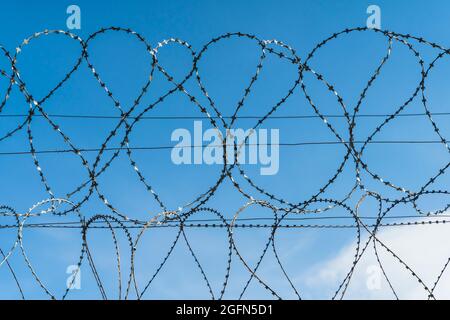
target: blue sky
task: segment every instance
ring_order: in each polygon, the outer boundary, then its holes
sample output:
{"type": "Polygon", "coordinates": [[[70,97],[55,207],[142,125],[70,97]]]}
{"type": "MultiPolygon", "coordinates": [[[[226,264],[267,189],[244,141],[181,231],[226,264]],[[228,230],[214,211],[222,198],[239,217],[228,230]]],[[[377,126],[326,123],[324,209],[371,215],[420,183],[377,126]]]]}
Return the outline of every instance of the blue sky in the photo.
{"type": "MultiPolygon", "coordinates": [[[[0,12],[0,44],[12,52],[26,37],[45,29],[66,29],[66,6],[76,3],[81,9],[81,29],[74,32],[84,39],[102,27],[117,26],[133,29],[143,35],[152,46],[165,39],[173,37],[185,40],[197,51],[212,38],[228,32],[252,33],[262,39],[277,39],[295,48],[302,60],[316,44],[332,34],[346,28],[366,26],[366,8],[371,4],[380,5],[382,29],[421,36],[446,46],[450,40],[448,33],[450,4],[445,1],[364,1],[131,1],[42,1],[36,2],[18,1],[2,4],[0,12]]],[[[292,202],[306,201],[334,174],[345,153],[344,147],[331,145],[280,149],[280,171],[274,176],[259,176],[259,167],[246,165],[245,170],[259,186],[292,202]]],[[[387,40],[372,31],[339,38],[322,49],[309,64],[335,86],[351,108],[387,49],[387,40]]],[[[126,110],[132,104],[148,76],[151,62],[142,44],[122,34],[108,33],[93,40],[89,46],[90,60],[126,110]]],[[[213,46],[199,64],[202,79],[224,116],[231,114],[257,64],[260,50],[252,41],[231,39],[213,46]]],[[[333,257],[355,240],[355,231],[348,230],[299,229],[280,233],[278,241],[289,274],[296,279],[299,290],[307,298],[328,298],[333,290],[308,287],[307,277],[313,267],[333,257]]],[[[220,172],[220,166],[177,166],[172,163],[169,150],[134,152],[135,159],[168,208],[173,210],[192,200],[215,182],[220,172]]],[[[440,145],[371,145],[365,151],[365,159],[375,171],[399,185],[415,191],[435,172],[448,162],[448,152],[440,145]]],[[[65,288],[67,266],[75,264],[81,247],[80,231],[75,229],[29,229],[24,234],[24,247],[38,274],[58,298],[65,288]]],[[[42,98],[70,69],[81,52],[75,40],[51,35],[32,43],[20,53],[17,64],[23,80],[35,98],[42,98]]],[[[403,45],[394,42],[392,57],[362,107],[361,114],[382,114],[393,112],[412,94],[420,79],[420,69],[415,58],[403,45]]],[[[139,181],[124,152],[99,180],[100,189],[120,212],[137,219],[149,219],[161,209],[139,181]]],[[[79,71],[42,106],[50,114],[119,116],[117,112],[83,61],[79,71]]],[[[168,262],[143,298],[209,298],[208,291],[185,244],[180,240],[168,262]]],[[[35,203],[48,197],[29,155],[0,156],[1,177],[0,203],[24,212],[35,203]]],[[[262,74],[240,115],[263,115],[287,91],[295,79],[295,67],[274,57],[268,57],[262,74]]],[[[215,293],[219,292],[225,270],[227,242],[225,230],[187,230],[190,241],[204,267],[215,293]]],[[[68,154],[39,155],[40,163],[55,194],[62,197],[88,178],[78,158],[68,154]]],[[[319,119],[269,120],[261,127],[280,130],[280,142],[337,141],[319,119]]],[[[79,148],[97,148],[112,129],[116,120],[54,118],[79,148]]],[[[170,139],[172,131],[180,127],[193,131],[193,120],[146,120],[140,122],[130,136],[131,146],[139,147],[175,145],[170,139]]],[[[175,229],[146,232],[136,263],[137,279],[144,284],[157,267],[175,235],[175,229]]],[[[92,252],[110,299],[118,296],[111,235],[102,230],[91,230],[92,252]]],[[[420,117],[405,117],[397,119],[377,136],[377,140],[437,140],[428,120],[420,117]]],[[[430,76],[427,93],[432,113],[448,111],[447,75],[450,66],[444,57],[430,76]]],[[[227,180],[206,206],[219,210],[228,219],[247,201],[227,180]]],[[[159,51],[159,62],[178,80],[191,69],[191,58],[184,48],[169,46],[159,51]]],[[[146,115],[150,116],[201,116],[199,111],[184,95],[176,94],[146,115]]],[[[17,247],[9,260],[20,280],[27,298],[48,298],[34,280],[17,247]]],[[[269,230],[237,230],[237,243],[251,263],[258,258],[269,230]]],[[[43,119],[34,119],[33,135],[37,150],[68,148],[43,119]]],[[[305,79],[317,104],[324,114],[343,114],[338,104],[320,84],[307,75],[305,79]]],[[[286,298],[296,298],[270,256],[262,265],[260,274],[286,298]]],[[[91,299],[100,297],[86,260],[82,268],[82,290],[72,290],[68,298],[91,299]]],[[[298,90],[275,115],[313,115],[313,110],[298,90]]],[[[342,198],[354,184],[354,167],[348,164],[341,176],[325,195],[329,198],[342,198]]],[[[234,256],[230,281],[225,298],[236,298],[249,275],[234,256]]],[[[0,298],[21,298],[9,271],[4,264],[0,269],[0,298]]],[[[11,138],[0,142],[0,152],[29,150],[26,129],[11,138]]],[[[142,110],[170,87],[161,75],[157,74],[149,92],[137,110],[142,110]]],[[[29,108],[16,88],[2,114],[23,114],[29,108]]],[[[356,140],[364,140],[383,118],[363,118],[357,121],[356,140]]],[[[94,196],[81,210],[85,217],[111,212],[94,196]]],[[[25,118],[0,117],[0,136],[16,126],[25,118]]],[[[272,298],[255,280],[244,298],[272,298]]],[[[0,231],[0,247],[6,252],[15,238],[14,230],[0,231]]],[[[449,200],[429,197],[420,203],[428,210],[440,209],[449,200]]],[[[251,217],[271,215],[268,209],[252,206],[242,214],[251,217]]],[[[74,221],[75,217],[48,217],[30,218],[30,222],[74,221]]],[[[123,269],[126,275],[128,250],[125,234],[118,234],[123,251],[123,269]]],[[[399,195],[368,179],[368,187],[389,196],[399,195]]],[[[448,120],[444,116],[435,118],[444,136],[449,136],[448,120]]],[[[424,112],[419,99],[410,104],[404,113],[424,112]]],[[[346,124],[341,118],[330,120],[345,138],[346,124]]],[[[257,199],[263,198],[236,173],[238,181],[257,199]]],[[[187,90],[198,96],[202,94],[192,78],[186,85],[187,90]]],[[[418,45],[427,62],[438,53],[418,45]]],[[[239,119],[236,125],[247,130],[256,120],[239,119]]],[[[436,182],[435,188],[447,189],[448,175],[436,182]]],[[[398,215],[413,214],[411,208],[406,205],[396,210],[398,215]]],[[[375,215],[373,202],[366,207],[367,215],[375,215]]],[[[346,215],[345,210],[335,209],[330,216],[346,215]]],[[[0,69],[9,68],[5,59],[0,59],[0,69]]],[[[0,83],[2,93],[7,83],[2,76],[0,83]]],[[[92,162],[96,154],[86,154],[87,159],[92,162]]],[[[111,142],[110,146],[118,145],[120,137],[111,142]]],[[[205,129],[211,125],[204,120],[205,129]]]]}

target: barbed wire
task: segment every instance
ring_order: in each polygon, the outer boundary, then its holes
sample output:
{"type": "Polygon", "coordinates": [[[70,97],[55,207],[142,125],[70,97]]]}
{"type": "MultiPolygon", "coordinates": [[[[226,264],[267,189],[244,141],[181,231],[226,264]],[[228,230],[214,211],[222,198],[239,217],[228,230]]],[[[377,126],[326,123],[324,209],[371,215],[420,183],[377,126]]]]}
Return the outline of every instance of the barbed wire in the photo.
{"type": "Polygon", "coordinates": [[[80,230],[81,244],[77,273],[85,262],[91,271],[102,298],[107,299],[108,294],[93,258],[92,243],[87,239],[92,230],[105,229],[110,231],[115,251],[119,299],[129,299],[133,293],[138,299],[144,298],[179,243],[183,241],[212,299],[223,299],[233,270],[232,261],[240,263],[249,274],[238,297],[243,298],[252,282],[256,282],[275,298],[281,299],[286,293],[277,291],[259,271],[263,260],[272,251],[274,255],[273,263],[282,271],[281,280],[286,281],[297,298],[301,299],[303,292],[294,284],[280,256],[276,241],[279,229],[356,229],[354,255],[350,268],[336,289],[332,299],[344,299],[356,267],[371,245],[384,277],[396,299],[401,297],[393,285],[379,255],[380,250],[390,255],[410,273],[411,278],[416,279],[429,299],[435,299],[435,290],[447,269],[449,258],[432,285],[426,283],[378,234],[382,228],[391,227],[447,224],[450,220],[445,219],[450,203],[433,212],[419,207],[419,201],[426,196],[448,196],[450,191],[435,187],[435,182],[446,175],[450,161],[440,168],[421,186],[415,190],[410,190],[377,173],[362,155],[369,144],[441,144],[448,154],[450,150],[448,142],[433,117],[450,115],[448,112],[430,112],[426,95],[426,82],[429,74],[439,61],[450,53],[448,48],[416,36],[360,27],[342,30],[319,42],[304,58],[300,58],[294,48],[278,40],[263,40],[254,35],[237,32],[225,34],[210,40],[197,51],[186,41],[172,37],[152,47],[142,35],[128,28],[111,27],[99,29],[84,39],[64,30],[45,30],[29,36],[13,52],[0,45],[10,70],[0,70],[0,76],[9,82],[0,101],[0,118],[26,118],[14,128],[0,134],[0,142],[8,141],[22,131],[26,133],[30,151],[1,151],[0,156],[30,155],[47,198],[33,205],[25,212],[14,210],[15,204],[4,203],[0,208],[0,230],[17,230],[15,241],[6,251],[1,247],[0,268],[5,264],[13,276],[21,297],[27,296],[10,262],[13,253],[19,251],[37,284],[50,299],[66,298],[71,291],[69,285],[61,297],[57,297],[44,283],[28,257],[23,241],[25,230],[40,228],[63,228],[80,230]],[[249,137],[269,119],[309,119],[320,119],[336,140],[328,141],[281,143],[275,144],[281,146],[324,145],[336,144],[345,147],[345,153],[337,169],[313,195],[306,199],[290,201],[258,185],[244,170],[238,160],[242,148],[250,144],[249,137]],[[223,152],[223,162],[218,179],[203,192],[187,203],[175,209],[169,209],[138,164],[134,152],[138,150],[172,149],[172,146],[134,147],[130,146],[131,134],[139,122],[145,120],[176,120],[207,119],[219,135],[223,152]],[[338,38],[359,32],[376,33],[386,38],[387,44],[385,53],[361,93],[355,106],[351,108],[331,82],[321,73],[312,67],[311,59],[323,48],[338,38]],[[232,114],[224,116],[202,80],[199,64],[208,50],[220,42],[236,38],[250,41],[259,47],[259,59],[254,72],[232,114]],[[149,57],[150,67],[147,79],[130,107],[124,106],[102,78],[90,59],[89,48],[95,39],[106,33],[122,33],[137,41],[149,57]],[[23,79],[17,63],[20,55],[29,45],[49,36],[67,37],[79,45],[79,56],[69,72],[42,99],[36,100],[23,79]],[[421,77],[411,95],[390,114],[360,114],[365,98],[391,56],[394,43],[407,49],[420,67],[421,77]],[[122,212],[101,190],[99,179],[111,166],[121,153],[126,155],[139,180],[159,207],[159,212],[153,212],[149,220],[143,221],[122,212]],[[89,71],[120,116],[92,115],[68,115],[47,113],[43,106],[85,66],[89,71]],[[239,115],[259,78],[268,56],[276,57],[292,66],[297,73],[286,93],[264,115],[239,115]],[[186,228],[219,228],[226,231],[228,244],[223,253],[226,257],[225,272],[219,292],[215,292],[209,276],[185,232],[186,228]],[[47,180],[49,168],[41,165],[39,154],[73,153],[78,157],[89,178],[62,198],[47,180]],[[145,283],[137,283],[135,259],[145,250],[143,235],[155,228],[172,228],[178,231],[161,261],[145,283]],[[80,148],[56,121],[61,118],[117,120],[115,125],[97,148],[80,148]],[[436,140],[374,140],[387,125],[397,117],[425,117],[430,123],[436,140]],[[192,59],[190,70],[178,81],[159,63],[160,50],[169,45],[176,45],[186,50],[192,59]],[[262,228],[269,229],[270,233],[255,262],[250,263],[241,250],[241,246],[233,231],[240,228],[257,229],[262,228]],[[230,181],[236,191],[246,199],[231,219],[208,204],[224,181],[230,181]],[[192,105],[201,112],[202,116],[153,116],[147,114],[176,93],[185,96],[192,105]],[[33,124],[35,119],[44,120],[61,138],[67,149],[36,150],[33,124]],[[305,78],[307,74],[324,86],[342,109],[342,114],[325,114],[314,100],[305,78]],[[234,158],[231,162],[227,156],[230,144],[221,131],[232,128],[238,119],[257,119],[242,144],[232,143],[234,158]],[[295,93],[303,94],[314,115],[275,115],[278,111],[295,93]],[[336,182],[348,165],[354,166],[354,179],[343,197],[336,199],[327,197],[326,193],[336,182]],[[358,124],[357,119],[367,117],[384,118],[365,140],[355,140],[355,128],[358,124]],[[151,89],[151,85],[156,74],[162,75],[171,88],[144,106],[143,99],[151,89]],[[14,90],[22,94],[29,107],[27,114],[5,114],[14,90]],[[88,217],[81,212],[93,198],[101,199],[105,212],[88,217]],[[51,216],[57,218],[70,215],[78,221],[27,223],[29,217],[51,216]],[[370,198],[377,203],[376,215],[369,217],[359,215],[360,206],[370,198]],[[320,219],[327,220],[345,218],[353,220],[352,224],[324,223],[288,223],[293,220],[320,219]],[[427,64],[416,47],[415,43],[437,49],[435,58],[427,64]],[[269,210],[270,217],[242,218],[243,212],[252,207],[269,210]],[[346,138],[330,123],[329,118],[345,119],[347,126],[346,138]],[[390,214],[401,205],[410,205],[417,215],[402,216],[390,214]],[[122,231],[129,250],[129,258],[121,254],[118,231],[122,231]],[[195,95],[186,88],[187,80],[196,80],[202,96],[195,95]],[[418,113],[404,113],[414,101],[419,101],[425,111],[418,113]],[[346,212],[345,216],[322,216],[334,209],[346,212]],[[391,192],[374,189],[368,181],[375,181],[391,192]],[[115,137],[120,137],[119,144],[114,147],[109,146],[115,137]],[[207,214],[208,219],[194,219],[200,213],[207,214]],[[88,161],[87,152],[95,152],[93,161],[88,161]],[[411,219],[407,221],[384,222],[386,219],[411,219]],[[16,223],[3,223],[2,219],[13,218],[16,223]],[[126,258],[129,270],[122,270],[126,258]],[[356,205],[350,201],[355,197],[359,197],[356,205]],[[74,200],[77,195],[82,199],[74,200]]]}

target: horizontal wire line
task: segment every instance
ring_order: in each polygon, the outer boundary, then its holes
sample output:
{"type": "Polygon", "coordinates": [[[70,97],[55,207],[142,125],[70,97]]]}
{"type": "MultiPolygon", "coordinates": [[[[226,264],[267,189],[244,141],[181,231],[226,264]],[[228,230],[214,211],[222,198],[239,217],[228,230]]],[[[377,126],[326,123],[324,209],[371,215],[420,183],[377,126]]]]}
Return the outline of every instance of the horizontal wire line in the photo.
{"type": "MultiPolygon", "coordinates": [[[[357,228],[357,225],[321,224],[276,224],[278,225],[270,224],[233,224],[233,227],[253,229],[266,228],[271,228],[275,227],[280,228],[320,228],[324,229],[329,228],[357,228]]],[[[366,226],[368,227],[376,227],[411,226],[443,224],[450,222],[450,220],[430,220],[428,221],[419,221],[407,222],[372,224],[366,226]]],[[[24,225],[23,228],[40,228],[81,229],[85,226],[78,224],[79,225],[59,224],[41,224],[39,225],[24,225]]],[[[182,227],[224,228],[228,226],[223,223],[210,224],[192,223],[184,223],[182,227]]],[[[99,225],[89,226],[89,229],[123,229],[123,226],[111,224],[111,226],[103,225],[99,225]]],[[[145,228],[170,228],[181,227],[181,223],[173,224],[150,225],[145,228]]],[[[0,225],[0,229],[12,229],[17,228],[17,225],[0,225]]],[[[128,229],[141,229],[145,227],[142,225],[132,225],[125,228],[128,229]]]]}
{"type": "MultiPolygon", "coordinates": [[[[208,147],[219,148],[224,146],[221,144],[211,145],[205,144],[207,145],[180,146],[176,145],[172,146],[162,146],[140,147],[116,147],[104,148],[103,151],[108,151],[133,150],[137,151],[154,150],[179,149],[196,148],[204,148],[208,147]]],[[[390,140],[382,140],[378,141],[353,141],[353,144],[365,144],[363,143],[372,144],[440,144],[444,142],[439,140],[390,140]]],[[[314,142],[301,142],[270,144],[251,144],[247,143],[246,146],[284,146],[288,147],[318,145],[339,145],[350,142],[332,141],[318,141],[314,142]]],[[[81,148],[76,150],[69,149],[51,150],[36,150],[33,154],[50,154],[65,153],[88,152],[97,152],[103,150],[100,148],[81,148]]],[[[19,155],[23,155],[32,154],[33,152],[29,151],[14,151],[10,152],[0,152],[0,156],[19,155]]],[[[225,146],[233,147],[232,143],[225,146]]],[[[444,141],[446,143],[450,143],[450,141],[444,141]]]]}
{"type": "MultiPolygon", "coordinates": [[[[123,117],[117,116],[95,115],[76,115],[54,114],[48,114],[47,117],[63,118],[86,119],[120,119],[123,117]]],[[[141,120],[179,120],[210,119],[206,116],[144,116],[138,118],[141,120]]],[[[284,116],[280,115],[281,116],[269,116],[268,119],[306,119],[321,118],[317,115],[288,115],[284,116]]],[[[392,116],[389,114],[358,114],[354,117],[359,118],[386,117],[392,116]]],[[[28,114],[0,114],[0,118],[28,117],[28,114]]],[[[412,113],[408,114],[400,114],[396,117],[408,117],[427,116],[427,113],[412,113]]],[[[239,116],[240,119],[259,119],[264,116],[250,115],[247,116],[239,116]]],[[[345,115],[333,114],[325,114],[324,117],[329,118],[345,118],[345,115]]],[[[430,113],[431,116],[450,116],[450,112],[437,112],[435,113],[430,113]]],[[[40,114],[34,114],[33,117],[43,118],[44,116],[40,114]]],[[[221,116],[225,119],[232,119],[232,116],[221,116]]],[[[128,116],[127,119],[136,119],[137,117],[128,116]]],[[[221,118],[216,116],[211,119],[219,119],[221,118]]]]}
{"type": "MultiPolygon", "coordinates": [[[[66,222],[48,222],[24,224],[24,227],[31,228],[35,228],[51,226],[67,226],[74,225],[77,227],[81,227],[79,221],[70,221],[66,222]]],[[[355,219],[351,216],[319,216],[317,217],[312,217],[284,218],[283,221],[294,221],[317,220],[348,219],[355,219]]],[[[430,219],[443,218],[450,218],[450,215],[444,215],[432,216],[423,216],[425,217],[411,215],[395,216],[388,216],[383,218],[383,220],[390,219],[403,219],[426,218],[430,219]]],[[[196,219],[186,220],[186,224],[198,223],[201,222],[220,222],[221,224],[225,221],[217,218],[215,219],[196,219]]],[[[235,222],[246,221],[257,221],[274,220],[274,218],[268,217],[254,217],[252,218],[239,218],[234,220],[235,222]]],[[[119,223],[133,223],[137,227],[142,227],[148,222],[144,221],[136,221],[123,220],[119,221],[109,221],[113,225],[119,223]]],[[[373,220],[378,219],[378,217],[372,216],[359,216],[358,218],[362,220],[373,220]]],[[[0,228],[14,228],[18,226],[15,223],[10,225],[0,225],[0,228]]],[[[168,220],[163,223],[179,224],[179,221],[175,220],[168,220]]],[[[427,224],[430,222],[428,221],[416,221],[412,223],[427,224]]],[[[102,221],[93,221],[92,224],[106,224],[102,221]]],[[[225,219],[226,222],[232,222],[233,219],[225,219]]],[[[164,226],[164,224],[160,224],[160,226],[164,226]]]]}

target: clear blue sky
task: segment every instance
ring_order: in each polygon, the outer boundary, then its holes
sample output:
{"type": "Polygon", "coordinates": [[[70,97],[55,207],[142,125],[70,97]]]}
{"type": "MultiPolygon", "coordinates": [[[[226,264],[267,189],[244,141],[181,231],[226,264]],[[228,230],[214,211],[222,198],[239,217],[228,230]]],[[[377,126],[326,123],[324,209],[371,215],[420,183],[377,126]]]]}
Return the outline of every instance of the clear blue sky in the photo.
{"type": "MultiPolygon", "coordinates": [[[[228,32],[252,33],[263,39],[279,39],[294,48],[302,59],[316,44],[335,32],[348,28],[366,26],[366,8],[371,4],[380,5],[382,29],[421,36],[446,46],[450,45],[448,13],[450,9],[448,1],[236,1],[43,1],[38,2],[18,1],[0,4],[0,44],[12,52],[26,37],[45,29],[66,29],[67,5],[76,4],[81,7],[82,27],[74,32],[83,38],[103,27],[118,26],[132,29],[142,34],[152,46],[165,39],[175,37],[189,42],[197,51],[212,38],[228,32]]],[[[258,176],[259,167],[245,166],[246,170],[260,186],[293,202],[304,201],[317,191],[335,171],[345,152],[341,146],[308,146],[280,149],[280,172],[275,176],[258,176]]],[[[385,54],[387,40],[370,32],[340,39],[321,51],[311,62],[312,67],[325,75],[352,108],[374,69],[385,54]]],[[[142,44],[122,34],[108,34],[95,39],[90,47],[90,58],[104,80],[126,108],[132,103],[148,76],[150,62],[142,44]]],[[[230,115],[256,65],[260,52],[252,42],[241,40],[232,40],[217,44],[200,64],[200,71],[209,91],[225,115],[230,115]]],[[[169,209],[175,209],[191,200],[216,181],[220,166],[175,166],[170,159],[170,150],[156,151],[136,151],[135,159],[169,209]]],[[[416,190],[434,172],[448,162],[448,155],[441,145],[399,146],[395,144],[367,147],[366,156],[374,171],[411,190],[416,190]]],[[[65,288],[67,266],[76,263],[81,243],[79,231],[72,229],[44,229],[25,231],[24,245],[37,272],[58,298],[65,288]]],[[[51,36],[26,46],[18,59],[20,74],[35,98],[41,98],[68,72],[81,51],[73,40],[51,36]]],[[[414,57],[401,45],[395,43],[391,60],[362,108],[361,113],[376,114],[392,112],[413,92],[420,79],[420,70],[414,57]]],[[[301,279],[304,271],[332,255],[354,239],[354,231],[309,231],[281,233],[279,240],[289,273],[301,279]]],[[[83,62],[78,73],[42,107],[50,114],[120,115],[83,62]]],[[[158,206],[139,181],[123,153],[100,180],[101,189],[119,210],[134,218],[147,219],[159,211],[158,206]]],[[[22,212],[47,196],[29,155],[1,156],[0,205],[8,205],[22,212]]],[[[209,298],[208,291],[184,243],[180,242],[165,267],[144,298],[209,298]]],[[[262,115],[288,90],[296,74],[293,67],[270,56],[261,79],[240,115],[262,115]]],[[[194,246],[217,295],[225,269],[227,243],[225,231],[187,230],[194,246]]],[[[62,197],[86,179],[86,172],[74,155],[41,155],[39,160],[53,190],[62,197]]],[[[318,119],[296,120],[268,120],[262,127],[280,129],[280,142],[331,141],[337,140],[318,119]]],[[[139,147],[174,145],[169,136],[175,128],[193,129],[193,120],[154,121],[141,121],[130,137],[132,146],[139,147]]],[[[97,148],[115,123],[111,120],[71,119],[57,118],[57,122],[79,147],[97,148]]],[[[136,265],[138,278],[142,284],[151,276],[175,234],[173,230],[159,230],[145,235],[136,265]]],[[[106,232],[92,230],[89,234],[96,263],[110,298],[118,297],[111,236],[106,232]]],[[[426,118],[400,118],[378,136],[377,140],[436,140],[435,134],[426,118]]],[[[444,61],[430,78],[428,97],[433,112],[448,111],[447,77],[450,66],[444,61]]],[[[246,201],[227,181],[206,205],[221,211],[224,216],[231,217],[246,201]]],[[[184,76],[191,68],[187,51],[172,45],[160,51],[160,63],[177,78],[184,76]]],[[[9,261],[15,269],[28,298],[46,298],[45,293],[38,287],[17,248],[9,261]]],[[[152,116],[201,115],[183,95],[175,95],[147,115],[152,116]]],[[[33,120],[34,141],[38,150],[65,149],[64,143],[43,120],[33,120]]],[[[256,260],[269,230],[239,230],[238,242],[251,262],[256,260]]],[[[340,108],[318,84],[309,77],[312,95],[325,114],[343,114],[340,108]]],[[[82,270],[82,289],[71,292],[69,298],[100,298],[86,260],[82,270]]],[[[313,111],[299,91],[275,115],[312,115],[313,111]]],[[[286,298],[295,298],[286,283],[279,281],[282,273],[271,264],[272,256],[261,272],[286,298]]],[[[9,271],[4,264],[0,269],[0,298],[21,298],[9,271]]],[[[351,165],[325,197],[341,198],[353,185],[354,177],[351,165]]],[[[237,297],[248,274],[235,260],[227,298],[237,297]]],[[[0,142],[0,152],[29,150],[26,131],[22,130],[13,138],[0,142]]],[[[28,107],[19,92],[15,89],[2,114],[24,114],[28,107]]],[[[363,140],[382,119],[372,118],[359,120],[355,140],[363,140]]],[[[148,96],[143,99],[143,105],[148,104],[169,87],[159,73],[148,96]]],[[[81,211],[86,217],[110,212],[94,197],[81,211]]],[[[0,135],[15,127],[23,118],[0,117],[0,135]]],[[[0,247],[6,252],[14,238],[14,231],[0,231],[0,247]]],[[[255,281],[245,297],[271,298],[255,281]]],[[[119,234],[124,256],[124,278],[127,273],[127,250],[124,234],[119,234]]],[[[75,218],[40,217],[29,222],[71,221],[75,218]]],[[[252,208],[245,212],[245,216],[270,215],[267,210],[252,208]]],[[[424,112],[418,99],[405,112],[424,112]]],[[[306,297],[329,297],[331,292],[305,292],[306,297]]],[[[334,118],[332,123],[345,135],[345,122],[334,118]]],[[[437,53],[419,46],[428,62],[437,53]]],[[[431,210],[443,206],[432,199],[423,203],[431,210]]],[[[192,78],[186,87],[197,95],[201,94],[192,78]]],[[[249,128],[255,120],[238,120],[238,127],[249,128]]],[[[435,185],[446,190],[448,175],[435,185]]],[[[258,199],[260,194],[244,183],[247,191],[258,199]]],[[[374,189],[389,193],[378,184],[367,182],[374,189]]],[[[439,116],[436,121],[444,127],[448,118],[439,116]]],[[[7,87],[3,77],[0,81],[0,93],[7,87]]],[[[443,136],[450,136],[450,128],[443,127],[443,136]]],[[[331,215],[344,215],[344,211],[337,209],[331,215]]],[[[9,67],[1,58],[0,69],[9,67]]],[[[304,284],[300,279],[298,285],[301,292],[304,284]]],[[[397,214],[408,214],[406,207],[397,214]]]]}

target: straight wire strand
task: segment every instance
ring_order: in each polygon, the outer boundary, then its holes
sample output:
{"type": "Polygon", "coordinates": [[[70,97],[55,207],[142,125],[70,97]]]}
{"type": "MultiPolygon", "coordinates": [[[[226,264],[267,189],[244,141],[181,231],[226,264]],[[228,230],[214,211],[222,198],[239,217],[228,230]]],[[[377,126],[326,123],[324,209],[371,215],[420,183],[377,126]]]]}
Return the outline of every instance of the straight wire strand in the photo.
{"type": "MultiPolygon", "coordinates": [[[[235,146],[232,144],[219,144],[211,145],[203,144],[205,145],[181,146],[160,146],[138,147],[117,147],[95,148],[66,149],[62,150],[55,149],[51,150],[18,151],[0,152],[0,156],[17,155],[42,154],[74,153],[81,152],[117,151],[126,150],[140,151],[163,150],[178,149],[201,148],[212,147],[212,148],[233,147],[235,146]]],[[[320,146],[348,144],[350,142],[342,141],[317,141],[313,142],[271,143],[266,144],[260,143],[247,143],[241,145],[243,146],[272,146],[289,147],[312,146],[320,146]]],[[[386,141],[372,141],[368,142],[364,141],[353,141],[352,143],[356,145],[359,144],[398,144],[402,145],[407,144],[442,144],[444,141],[432,140],[394,140],[390,141],[384,140],[386,141]]],[[[449,143],[450,141],[445,141],[445,143],[449,143]]]]}
{"type": "MultiPolygon", "coordinates": [[[[72,115],[68,114],[48,114],[48,118],[57,118],[80,119],[96,119],[94,120],[103,119],[107,120],[109,119],[114,120],[121,119],[121,116],[98,115],[86,115],[76,114],[72,115]]],[[[146,116],[140,117],[140,120],[195,120],[210,119],[206,116],[172,116],[169,115],[165,116],[146,116]]],[[[282,120],[297,119],[321,119],[321,117],[317,115],[291,115],[279,116],[273,115],[267,118],[270,119],[278,119],[282,120]]],[[[354,118],[385,118],[391,116],[388,114],[357,114],[354,118]]],[[[28,117],[28,114],[0,114],[0,118],[21,118],[28,117]]],[[[429,116],[425,113],[407,113],[397,115],[397,117],[420,117],[429,116]]],[[[239,116],[240,119],[259,119],[263,117],[263,115],[249,115],[245,116],[239,116]]],[[[325,118],[345,118],[345,115],[331,114],[323,114],[325,118]]],[[[435,113],[430,113],[431,116],[450,116],[450,112],[437,112],[435,113]]],[[[36,114],[33,118],[44,118],[44,115],[36,114]]],[[[223,119],[232,119],[232,116],[222,116],[223,119]]],[[[136,119],[136,117],[129,116],[128,119],[136,119]]],[[[210,117],[214,119],[221,119],[218,117],[210,117]]]]}

